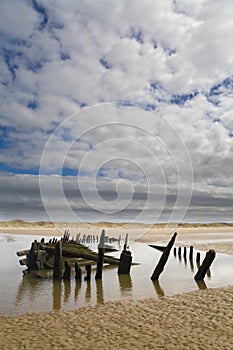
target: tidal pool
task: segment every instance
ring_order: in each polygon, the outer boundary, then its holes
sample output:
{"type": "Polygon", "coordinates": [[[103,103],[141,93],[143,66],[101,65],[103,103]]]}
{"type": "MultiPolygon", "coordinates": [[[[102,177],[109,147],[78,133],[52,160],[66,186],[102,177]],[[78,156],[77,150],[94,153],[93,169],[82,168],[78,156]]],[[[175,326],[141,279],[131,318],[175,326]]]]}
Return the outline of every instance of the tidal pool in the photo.
{"type": "MultiPolygon", "coordinates": [[[[198,251],[194,250],[192,263],[188,258],[189,249],[187,249],[187,260],[183,256],[183,250],[180,258],[174,255],[172,250],[164,270],[160,277],[158,282],[152,282],[150,277],[162,253],[144,243],[132,242],[129,247],[133,257],[133,261],[140,264],[131,267],[130,275],[117,275],[117,267],[108,267],[104,269],[102,280],[95,281],[95,264],[92,268],[92,276],[89,282],[84,281],[78,282],[72,277],[70,281],[55,281],[51,278],[45,279],[36,279],[22,273],[24,267],[19,265],[19,259],[16,255],[16,251],[30,248],[31,242],[35,239],[40,240],[41,237],[17,235],[0,234],[0,315],[15,315],[34,312],[43,312],[55,310],[69,310],[87,306],[93,306],[111,301],[130,299],[157,298],[164,296],[171,296],[204,288],[219,287],[233,284],[233,276],[232,272],[233,262],[233,256],[217,253],[210,270],[202,283],[197,284],[194,279],[197,270],[196,255],[198,251]]],[[[118,258],[123,247],[121,246],[119,252],[108,254],[118,258]]],[[[201,251],[201,263],[207,253],[201,251]]],[[[96,245],[89,244],[90,248],[96,250],[96,245]]],[[[119,248],[116,242],[115,247],[119,248]]],[[[46,241],[50,239],[47,236],[46,241]]]]}

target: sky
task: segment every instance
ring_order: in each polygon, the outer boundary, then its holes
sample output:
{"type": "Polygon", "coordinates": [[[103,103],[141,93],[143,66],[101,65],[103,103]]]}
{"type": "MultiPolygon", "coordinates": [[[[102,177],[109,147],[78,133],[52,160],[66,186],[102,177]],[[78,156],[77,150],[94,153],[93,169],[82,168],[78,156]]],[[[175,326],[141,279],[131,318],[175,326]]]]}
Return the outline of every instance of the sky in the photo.
{"type": "Polygon", "coordinates": [[[68,0],[0,0],[0,178],[0,220],[22,219],[32,221],[84,221],[145,222],[149,223],[168,222],[232,222],[233,201],[233,0],[146,0],[142,1],[124,0],[68,0]]]}

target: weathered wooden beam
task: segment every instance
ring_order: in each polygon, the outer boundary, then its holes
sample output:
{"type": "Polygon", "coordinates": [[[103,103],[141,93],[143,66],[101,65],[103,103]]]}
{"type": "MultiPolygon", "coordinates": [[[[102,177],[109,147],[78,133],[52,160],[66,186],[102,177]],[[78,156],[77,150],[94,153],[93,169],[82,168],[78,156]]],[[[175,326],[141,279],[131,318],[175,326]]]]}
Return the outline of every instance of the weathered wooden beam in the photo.
{"type": "Polygon", "coordinates": [[[22,265],[23,266],[28,264],[28,258],[24,258],[24,259],[19,260],[20,265],[22,265]]]}
{"type": "Polygon", "coordinates": [[[206,254],[205,258],[202,263],[196,274],[194,278],[196,281],[203,280],[210,266],[215,258],[216,254],[214,250],[209,250],[206,254]]]}
{"type": "Polygon", "coordinates": [[[30,253],[30,249],[26,249],[28,250],[24,250],[16,252],[17,256],[21,257],[22,256],[26,255],[30,253]]]}
{"type": "Polygon", "coordinates": [[[175,241],[177,234],[178,233],[174,233],[173,237],[172,237],[162,255],[151,277],[151,280],[158,280],[161,273],[163,272],[164,268],[165,265],[167,261],[172,247],[175,241]]]}

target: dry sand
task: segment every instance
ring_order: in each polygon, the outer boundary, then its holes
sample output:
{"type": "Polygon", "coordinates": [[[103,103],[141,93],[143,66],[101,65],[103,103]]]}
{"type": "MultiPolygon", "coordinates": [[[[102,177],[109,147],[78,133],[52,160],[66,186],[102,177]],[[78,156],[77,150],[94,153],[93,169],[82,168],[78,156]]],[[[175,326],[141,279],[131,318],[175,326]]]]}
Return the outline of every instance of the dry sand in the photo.
{"type": "MultiPolygon", "coordinates": [[[[146,349],[189,349],[194,350],[205,349],[233,349],[233,285],[223,288],[202,290],[173,297],[164,297],[160,299],[109,303],[92,308],[88,307],[72,311],[62,311],[46,313],[30,314],[19,316],[0,316],[0,350],[17,349],[66,349],[95,350],[146,349]]],[[[199,241],[198,249],[203,238],[203,248],[213,248],[217,251],[233,254],[232,243],[233,227],[217,226],[219,227],[185,227],[177,229],[179,239],[178,244],[191,243],[195,246],[195,241],[199,241]]],[[[157,228],[138,238],[142,241],[155,242],[167,242],[168,234],[157,228]]],[[[114,228],[117,232],[130,231],[123,227],[114,228]]],[[[21,233],[20,228],[14,232],[21,233]]],[[[6,227],[0,231],[6,232],[6,227]]],[[[32,234],[36,234],[33,229],[32,234]]]]}

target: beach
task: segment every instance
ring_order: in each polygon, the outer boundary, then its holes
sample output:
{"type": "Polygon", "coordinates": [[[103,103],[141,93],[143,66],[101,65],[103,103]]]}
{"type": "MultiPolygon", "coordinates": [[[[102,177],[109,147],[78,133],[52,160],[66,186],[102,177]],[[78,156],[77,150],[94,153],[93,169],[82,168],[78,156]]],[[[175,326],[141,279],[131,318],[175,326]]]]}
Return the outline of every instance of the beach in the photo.
{"type": "MultiPolygon", "coordinates": [[[[38,313],[31,313],[19,316],[0,316],[0,346],[1,350],[16,349],[98,349],[187,349],[233,349],[233,285],[220,288],[212,288],[174,296],[155,299],[110,302],[93,307],[87,307],[69,311],[57,311],[38,313]]],[[[217,252],[233,255],[233,226],[214,226],[182,227],[175,229],[178,233],[177,245],[191,245],[202,250],[213,249],[217,252]]],[[[141,235],[142,227],[116,227],[104,227],[110,236],[124,235],[126,231],[140,242],[150,243],[154,242],[166,244],[170,236],[163,227],[152,228],[141,235]]],[[[20,227],[8,227],[1,227],[0,232],[19,234],[25,233],[37,235],[48,233],[52,236],[57,234],[62,235],[56,228],[20,227]]],[[[92,228],[86,226],[72,228],[76,233],[79,228],[83,232],[100,232],[103,225],[92,228]]]]}

